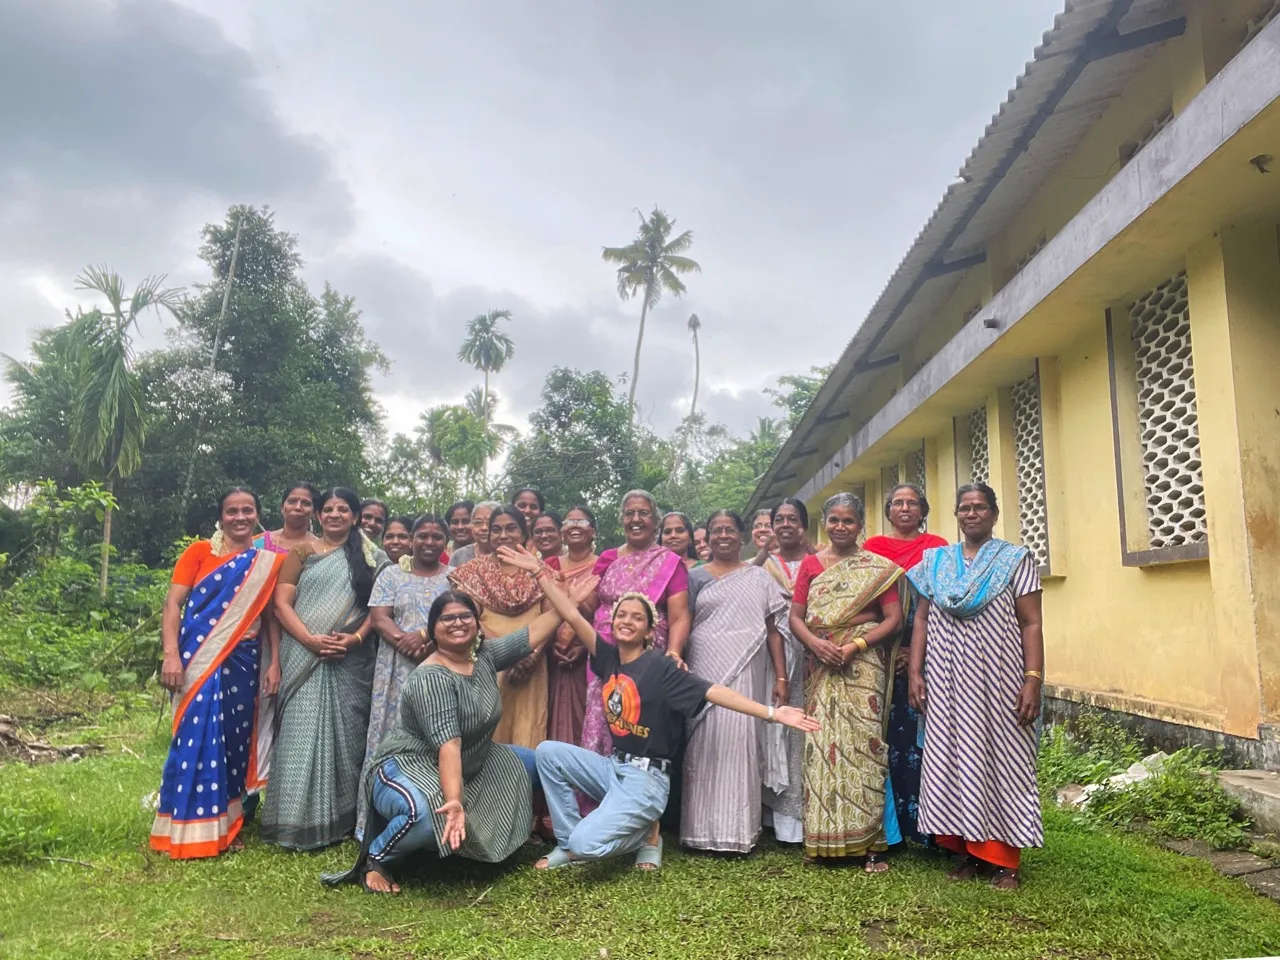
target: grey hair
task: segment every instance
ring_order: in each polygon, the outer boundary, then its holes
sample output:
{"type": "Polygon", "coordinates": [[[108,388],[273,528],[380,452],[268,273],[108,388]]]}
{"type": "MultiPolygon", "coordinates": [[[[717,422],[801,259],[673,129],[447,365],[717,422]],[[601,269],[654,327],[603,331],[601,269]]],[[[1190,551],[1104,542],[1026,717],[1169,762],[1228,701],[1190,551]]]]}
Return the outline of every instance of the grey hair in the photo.
{"type": "Polygon", "coordinates": [[[482,509],[486,509],[491,512],[505,505],[497,501],[489,500],[480,502],[476,505],[473,511],[482,509]]]}
{"type": "Polygon", "coordinates": [[[619,515],[619,520],[626,504],[630,499],[639,498],[645,500],[648,504],[655,517],[659,518],[659,512],[656,500],[652,494],[645,490],[639,489],[635,489],[625,493],[620,502],[619,515]]]}
{"type": "Polygon", "coordinates": [[[862,500],[850,492],[842,492],[829,497],[824,503],[822,509],[822,517],[825,522],[831,510],[837,507],[847,507],[852,509],[860,526],[865,526],[865,506],[862,500]]]}

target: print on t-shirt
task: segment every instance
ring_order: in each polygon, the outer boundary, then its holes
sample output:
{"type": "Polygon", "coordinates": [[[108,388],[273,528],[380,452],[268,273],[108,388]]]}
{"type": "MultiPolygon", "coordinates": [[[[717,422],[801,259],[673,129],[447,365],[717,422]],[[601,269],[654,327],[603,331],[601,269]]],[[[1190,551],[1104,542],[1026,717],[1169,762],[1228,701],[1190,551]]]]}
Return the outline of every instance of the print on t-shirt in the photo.
{"type": "Polygon", "coordinates": [[[606,721],[612,733],[616,736],[632,735],[648,739],[650,732],[649,727],[639,724],[642,707],[642,702],[639,690],[634,680],[625,674],[615,673],[606,681],[602,692],[604,701],[606,721]]]}

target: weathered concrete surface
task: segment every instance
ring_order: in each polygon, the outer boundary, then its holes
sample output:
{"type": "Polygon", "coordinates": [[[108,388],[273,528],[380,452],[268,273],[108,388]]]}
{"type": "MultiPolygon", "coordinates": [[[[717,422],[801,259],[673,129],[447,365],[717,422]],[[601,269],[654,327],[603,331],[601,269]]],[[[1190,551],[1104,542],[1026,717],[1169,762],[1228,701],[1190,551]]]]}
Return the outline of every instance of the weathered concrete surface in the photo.
{"type": "Polygon", "coordinates": [[[1275,861],[1264,859],[1246,851],[1229,850],[1227,851],[1216,851],[1208,855],[1207,859],[1216,870],[1224,875],[1234,877],[1241,877],[1258,873],[1275,868],[1275,861]]]}
{"type": "Polygon", "coordinates": [[[1266,871],[1249,875],[1242,878],[1254,891],[1276,901],[1280,901],[1280,869],[1271,869],[1266,871]]]}
{"type": "Polygon", "coordinates": [[[1274,834],[1280,834],[1280,773],[1260,770],[1221,771],[1219,780],[1225,791],[1240,802],[1246,814],[1258,830],[1274,834]]]}

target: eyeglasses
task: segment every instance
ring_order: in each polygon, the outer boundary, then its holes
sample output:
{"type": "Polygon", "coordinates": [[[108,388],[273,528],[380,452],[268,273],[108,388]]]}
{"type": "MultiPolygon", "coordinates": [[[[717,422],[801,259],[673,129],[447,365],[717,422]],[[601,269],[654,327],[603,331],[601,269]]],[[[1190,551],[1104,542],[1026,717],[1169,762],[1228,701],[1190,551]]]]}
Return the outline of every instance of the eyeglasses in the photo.
{"type": "Polygon", "coordinates": [[[922,504],[917,500],[910,500],[896,499],[890,502],[890,508],[899,509],[913,508],[920,509],[922,504]]]}
{"type": "Polygon", "coordinates": [[[462,624],[468,624],[475,621],[475,616],[470,612],[463,612],[465,613],[443,614],[438,618],[437,622],[445,625],[462,624]]]}
{"type": "Polygon", "coordinates": [[[624,510],[621,517],[625,520],[632,519],[647,519],[653,516],[652,511],[646,509],[624,510]]]}
{"type": "Polygon", "coordinates": [[[991,512],[991,507],[986,504],[965,504],[957,507],[955,512],[957,516],[970,515],[981,515],[991,512]]]}
{"type": "Polygon", "coordinates": [[[567,527],[591,527],[591,522],[584,518],[570,518],[565,520],[564,519],[562,526],[567,527]]]}

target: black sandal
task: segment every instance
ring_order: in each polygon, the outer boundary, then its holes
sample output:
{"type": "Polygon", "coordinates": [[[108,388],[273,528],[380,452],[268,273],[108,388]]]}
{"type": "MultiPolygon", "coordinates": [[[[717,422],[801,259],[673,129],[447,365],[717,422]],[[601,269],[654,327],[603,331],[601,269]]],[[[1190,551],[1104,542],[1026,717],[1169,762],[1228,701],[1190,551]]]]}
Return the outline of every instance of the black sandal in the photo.
{"type": "Polygon", "coordinates": [[[366,862],[361,880],[361,884],[366,893],[381,895],[399,893],[398,885],[393,876],[386,868],[375,860],[370,859],[366,862]],[[384,880],[391,888],[385,891],[371,889],[367,882],[367,878],[370,873],[375,874],[384,880]]]}
{"type": "Polygon", "coordinates": [[[1020,886],[1019,870],[1008,868],[999,868],[993,873],[990,883],[994,889],[1006,892],[1019,890],[1020,886]],[[1013,881],[1010,886],[1008,881],[1013,881]]]}
{"type": "Polygon", "coordinates": [[[981,861],[969,854],[960,859],[957,865],[945,876],[952,881],[962,881],[974,879],[979,875],[982,867],[981,861]]]}

